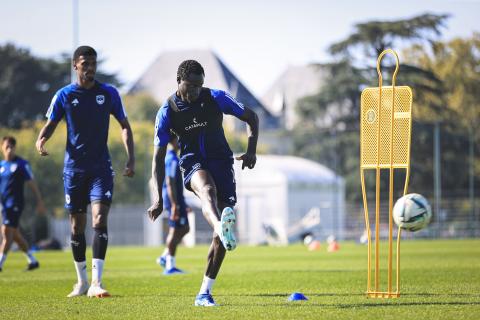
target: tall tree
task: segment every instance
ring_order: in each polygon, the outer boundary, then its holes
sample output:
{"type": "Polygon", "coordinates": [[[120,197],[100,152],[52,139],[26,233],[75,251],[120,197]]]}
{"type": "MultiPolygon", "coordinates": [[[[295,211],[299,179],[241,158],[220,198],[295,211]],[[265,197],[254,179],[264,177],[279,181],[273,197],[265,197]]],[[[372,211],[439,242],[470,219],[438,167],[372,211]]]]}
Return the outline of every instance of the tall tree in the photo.
{"type": "MultiPolygon", "coordinates": [[[[377,86],[376,57],[386,48],[400,46],[404,47],[416,44],[428,44],[441,34],[441,30],[445,25],[448,15],[439,15],[425,14],[413,18],[393,21],[372,21],[356,25],[353,33],[345,39],[332,45],[329,49],[335,62],[323,66],[327,73],[325,83],[317,94],[300,100],[297,109],[302,123],[294,131],[295,149],[300,154],[322,162],[346,178],[347,196],[351,199],[359,199],[358,189],[359,185],[358,164],[359,143],[358,139],[359,123],[360,95],[364,87],[377,86]]],[[[402,64],[397,83],[410,85],[415,89],[414,98],[424,101],[428,108],[423,116],[430,119],[446,115],[443,111],[442,82],[429,70],[416,65],[402,64]]],[[[392,74],[393,68],[391,65],[382,68],[388,75],[383,75],[386,80],[392,74]]]]}
{"type": "MultiPolygon", "coordinates": [[[[24,125],[28,125],[31,121],[42,118],[56,90],[70,82],[70,78],[71,58],[67,55],[63,54],[57,59],[45,58],[38,58],[34,56],[26,49],[17,47],[9,43],[0,46],[0,113],[7,116],[0,117],[0,125],[12,128],[18,128],[24,125]]],[[[106,73],[99,70],[97,78],[101,81],[109,82],[118,85],[119,83],[115,74],[106,73]]]]}

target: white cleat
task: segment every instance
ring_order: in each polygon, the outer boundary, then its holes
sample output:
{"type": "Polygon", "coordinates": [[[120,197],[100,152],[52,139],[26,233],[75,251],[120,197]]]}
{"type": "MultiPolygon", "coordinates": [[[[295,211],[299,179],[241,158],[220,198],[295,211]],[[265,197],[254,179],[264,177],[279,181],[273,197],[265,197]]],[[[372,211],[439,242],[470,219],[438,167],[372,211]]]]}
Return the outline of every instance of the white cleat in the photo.
{"type": "Polygon", "coordinates": [[[234,225],[236,221],[235,213],[232,208],[226,207],[223,211],[221,217],[221,233],[219,236],[221,241],[226,249],[230,251],[234,250],[236,247],[236,239],[234,233],[234,225]]]}
{"type": "Polygon", "coordinates": [[[101,283],[97,284],[92,283],[88,290],[87,295],[87,296],[91,298],[93,297],[100,298],[104,298],[112,296],[108,293],[108,291],[103,288],[101,283]]]}
{"type": "Polygon", "coordinates": [[[76,297],[81,296],[87,294],[89,287],[88,283],[76,283],[73,287],[73,289],[71,293],[66,296],[70,298],[72,297],[76,297]]]}

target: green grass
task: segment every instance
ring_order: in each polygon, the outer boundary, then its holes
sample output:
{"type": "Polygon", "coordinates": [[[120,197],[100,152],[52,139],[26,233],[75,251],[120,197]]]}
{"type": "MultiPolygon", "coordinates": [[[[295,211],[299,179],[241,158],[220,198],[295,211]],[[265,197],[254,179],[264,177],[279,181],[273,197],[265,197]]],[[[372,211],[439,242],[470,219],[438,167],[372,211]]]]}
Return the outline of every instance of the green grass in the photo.
{"type": "Polygon", "coordinates": [[[76,279],[70,252],[41,252],[37,254],[42,268],[33,272],[23,272],[26,262],[21,253],[10,253],[0,277],[0,319],[172,319],[395,319],[480,319],[480,240],[454,240],[450,241],[406,241],[402,242],[401,297],[397,299],[367,299],[364,294],[366,287],[366,247],[350,243],[342,243],[340,252],[327,253],[323,245],[320,251],[308,252],[304,246],[274,247],[240,247],[232,253],[228,254],[214,288],[214,297],[221,306],[216,308],[200,308],[192,305],[201,282],[206,258],[207,246],[202,246],[191,249],[178,248],[177,265],[189,272],[185,275],[168,277],[161,276],[161,270],[154,262],[161,248],[123,247],[111,247],[108,251],[104,284],[114,297],[107,299],[65,298],[76,279]],[[287,297],[296,290],[305,294],[310,300],[301,302],[287,302],[287,297]]]}

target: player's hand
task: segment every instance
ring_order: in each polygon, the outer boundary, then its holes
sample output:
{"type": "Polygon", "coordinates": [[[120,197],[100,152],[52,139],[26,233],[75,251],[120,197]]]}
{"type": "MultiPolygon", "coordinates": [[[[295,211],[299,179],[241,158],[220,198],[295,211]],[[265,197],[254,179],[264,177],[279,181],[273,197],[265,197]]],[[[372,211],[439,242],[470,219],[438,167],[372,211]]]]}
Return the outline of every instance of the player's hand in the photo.
{"type": "Polygon", "coordinates": [[[163,210],[163,201],[161,198],[159,201],[154,203],[147,211],[149,218],[153,221],[154,221],[159,217],[163,210]]]}
{"type": "Polygon", "coordinates": [[[41,156],[47,156],[48,154],[44,146],[47,140],[45,137],[41,137],[43,138],[37,140],[36,143],[36,148],[38,152],[41,156]]]}
{"type": "Polygon", "coordinates": [[[134,176],[135,172],[135,162],[133,159],[129,159],[126,164],[124,171],[123,176],[132,177],[134,176]]]}
{"type": "Polygon", "coordinates": [[[248,153],[243,154],[242,156],[236,157],[236,160],[240,160],[243,161],[242,164],[242,170],[246,167],[250,169],[253,169],[256,163],[256,154],[247,152],[248,153]]]}
{"type": "Polygon", "coordinates": [[[38,214],[38,215],[42,216],[46,215],[47,211],[45,206],[43,202],[44,201],[39,201],[41,202],[38,202],[36,207],[36,211],[38,214]]]}
{"type": "Polygon", "coordinates": [[[172,204],[172,215],[171,219],[174,221],[178,221],[180,218],[180,206],[174,204],[173,206],[172,204]]]}

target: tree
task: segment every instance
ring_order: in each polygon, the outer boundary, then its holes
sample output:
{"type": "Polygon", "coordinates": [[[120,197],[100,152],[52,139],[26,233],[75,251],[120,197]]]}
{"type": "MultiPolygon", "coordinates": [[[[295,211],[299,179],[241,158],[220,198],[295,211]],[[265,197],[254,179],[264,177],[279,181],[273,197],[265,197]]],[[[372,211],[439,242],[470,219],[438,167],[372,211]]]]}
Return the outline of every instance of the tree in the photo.
{"type": "Polygon", "coordinates": [[[133,121],[149,121],[153,123],[159,108],[159,105],[152,96],[144,92],[131,95],[123,95],[123,103],[129,119],[133,121]]]}
{"type": "MultiPolygon", "coordinates": [[[[296,153],[324,163],[346,179],[347,197],[356,200],[360,198],[359,191],[359,123],[360,97],[362,89],[366,87],[378,86],[376,63],[378,54],[389,47],[403,46],[418,44],[432,43],[433,39],[441,34],[441,28],[445,25],[448,15],[439,15],[425,14],[409,19],[390,21],[375,21],[357,24],[353,33],[344,40],[332,45],[329,49],[336,62],[325,65],[326,75],[325,84],[317,94],[300,100],[297,108],[301,120],[294,133],[294,142],[296,153]]],[[[417,65],[401,64],[397,84],[407,83],[414,88],[415,99],[422,101],[428,106],[423,117],[431,119],[446,115],[443,110],[442,83],[430,70],[422,68],[417,65]]],[[[381,67],[390,76],[393,70],[391,66],[381,67]]],[[[427,176],[421,182],[426,183],[427,176]]],[[[384,74],[385,79],[390,78],[384,74]]]]}
{"type": "MultiPolygon", "coordinates": [[[[12,44],[8,43],[0,47],[0,112],[4,115],[9,115],[0,118],[0,125],[12,128],[18,128],[24,125],[30,125],[31,121],[43,118],[52,98],[56,91],[70,82],[70,78],[71,58],[65,54],[61,55],[59,59],[43,58],[38,58],[32,55],[27,49],[19,48],[12,44]]],[[[108,82],[116,85],[120,84],[115,74],[109,74],[99,70],[97,73],[97,80],[104,82],[108,82]]]]}

